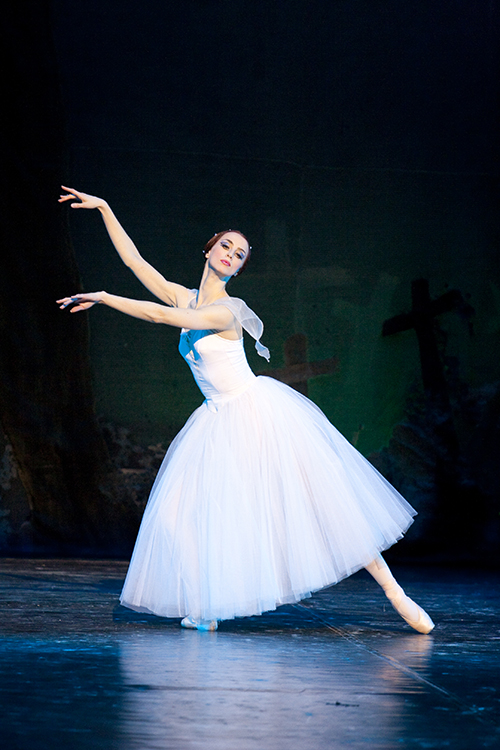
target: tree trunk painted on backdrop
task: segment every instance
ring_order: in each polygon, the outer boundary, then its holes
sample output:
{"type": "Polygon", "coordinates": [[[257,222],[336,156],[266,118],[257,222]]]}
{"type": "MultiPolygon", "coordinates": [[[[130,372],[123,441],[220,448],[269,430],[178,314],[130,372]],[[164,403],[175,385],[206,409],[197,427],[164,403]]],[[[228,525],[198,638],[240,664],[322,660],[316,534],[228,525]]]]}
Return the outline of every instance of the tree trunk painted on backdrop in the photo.
{"type": "Polygon", "coordinates": [[[28,2],[13,0],[2,10],[3,30],[2,46],[4,82],[4,131],[3,143],[1,249],[3,272],[0,277],[0,414],[3,428],[13,447],[19,472],[30,502],[35,550],[75,553],[102,550],[110,544],[108,511],[110,504],[100,488],[107,471],[107,452],[95,420],[88,349],[88,323],[86,315],[70,316],[59,311],[55,299],[82,289],[69,237],[66,213],[57,203],[64,172],[65,143],[62,107],[50,29],[50,3],[39,0],[28,2]]]}

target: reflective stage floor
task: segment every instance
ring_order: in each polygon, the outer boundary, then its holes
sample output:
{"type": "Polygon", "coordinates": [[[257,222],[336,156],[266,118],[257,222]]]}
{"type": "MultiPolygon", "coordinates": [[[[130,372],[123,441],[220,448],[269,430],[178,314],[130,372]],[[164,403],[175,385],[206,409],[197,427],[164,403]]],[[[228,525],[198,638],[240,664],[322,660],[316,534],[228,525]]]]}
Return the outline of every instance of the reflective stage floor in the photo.
{"type": "Polygon", "coordinates": [[[215,634],[181,630],[178,621],[139,615],[120,607],[117,601],[127,564],[114,561],[0,560],[0,590],[2,602],[0,654],[0,691],[2,710],[0,745],[5,750],[163,750],[282,750],[447,748],[454,750],[500,747],[500,575],[490,571],[395,567],[394,573],[409,594],[427,609],[437,625],[431,635],[414,633],[388,605],[380,589],[364,571],[297,605],[287,606],[265,616],[224,622],[215,634]]]}

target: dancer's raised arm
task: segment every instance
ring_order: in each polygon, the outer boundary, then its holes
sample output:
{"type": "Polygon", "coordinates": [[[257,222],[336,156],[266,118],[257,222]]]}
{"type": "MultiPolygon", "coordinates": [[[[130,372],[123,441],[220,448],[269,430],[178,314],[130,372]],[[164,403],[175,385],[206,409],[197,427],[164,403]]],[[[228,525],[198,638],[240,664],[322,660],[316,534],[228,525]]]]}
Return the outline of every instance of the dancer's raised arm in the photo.
{"type": "Polygon", "coordinates": [[[72,208],[98,209],[102,216],[109,235],[117,251],[125,265],[130,268],[143,285],[157,297],[167,304],[176,307],[186,307],[189,297],[188,290],[184,286],[168,281],[152,266],[142,257],[134,243],[123,228],[107,202],[99,197],[90,195],[67,187],[61,186],[68,193],[59,197],[59,203],[76,201],[70,204],[72,208]]]}

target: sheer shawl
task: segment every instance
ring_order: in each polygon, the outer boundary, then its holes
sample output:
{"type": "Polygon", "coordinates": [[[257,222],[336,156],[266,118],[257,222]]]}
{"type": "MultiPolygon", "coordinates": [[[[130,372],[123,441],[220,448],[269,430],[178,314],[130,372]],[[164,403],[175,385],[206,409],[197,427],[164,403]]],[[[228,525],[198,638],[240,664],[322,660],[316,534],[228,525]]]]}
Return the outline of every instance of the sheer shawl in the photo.
{"type": "MultiPolygon", "coordinates": [[[[227,307],[245,330],[255,339],[255,347],[259,355],[269,361],[270,357],[269,349],[260,342],[264,328],[263,323],[260,319],[247,305],[244,301],[238,298],[228,297],[219,299],[211,304],[222,305],[227,307]]],[[[197,290],[190,290],[193,295],[189,302],[189,306],[194,306],[196,300],[197,290]]]]}

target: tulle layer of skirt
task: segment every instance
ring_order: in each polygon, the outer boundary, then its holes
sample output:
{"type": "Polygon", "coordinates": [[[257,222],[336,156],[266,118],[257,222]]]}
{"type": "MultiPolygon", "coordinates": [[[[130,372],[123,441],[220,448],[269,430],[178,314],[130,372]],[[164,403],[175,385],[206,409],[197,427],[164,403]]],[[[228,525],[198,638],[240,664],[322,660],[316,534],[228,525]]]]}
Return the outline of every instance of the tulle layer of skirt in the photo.
{"type": "Polygon", "coordinates": [[[205,403],[195,411],[171,445],[158,474],[147,505],[121,597],[123,606],[168,617],[191,617],[221,620],[257,614],[300,599],[345,577],[371,562],[381,552],[402,537],[416,512],[349,442],[340,434],[312,402],[285,385],[267,377],[257,377],[246,391],[212,412],[205,403]]]}

